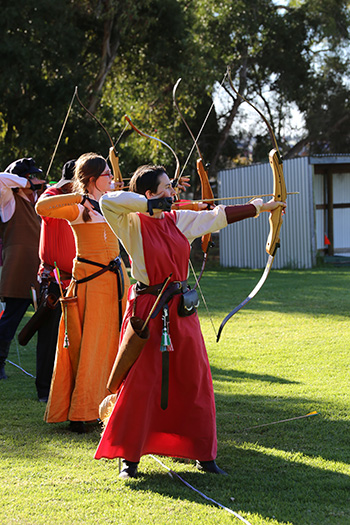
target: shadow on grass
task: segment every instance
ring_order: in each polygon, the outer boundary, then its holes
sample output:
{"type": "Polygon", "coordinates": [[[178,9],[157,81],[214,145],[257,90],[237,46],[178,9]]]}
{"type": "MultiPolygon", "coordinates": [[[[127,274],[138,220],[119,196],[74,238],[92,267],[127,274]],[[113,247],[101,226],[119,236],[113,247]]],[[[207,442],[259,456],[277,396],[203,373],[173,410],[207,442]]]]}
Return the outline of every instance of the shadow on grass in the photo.
{"type": "MultiPolygon", "coordinates": [[[[258,396],[217,395],[218,449],[218,464],[229,473],[229,477],[204,474],[195,470],[193,462],[189,465],[176,462],[173,470],[195,488],[214,500],[238,513],[256,513],[267,519],[275,519],[282,523],[312,525],[349,524],[350,510],[346,503],[350,486],[349,476],[338,471],[341,467],[331,462],[338,462],[344,465],[350,460],[348,442],[350,423],[346,421],[333,421],[322,417],[322,404],[306,398],[273,398],[258,396]],[[306,415],[311,409],[318,409],[319,415],[259,428],[244,430],[249,426],[269,423],[306,415]]],[[[140,477],[128,483],[136,491],[154,491],[164,496],[209,506],[213,505],[184,485],[176,478],[171,479],[166,472],[158,474],[143,474],[141,460],[140,477]]],[[[220,510],[222,523],[231,523],[232,518],[224,510],[220,510]]],[[[169,467],[170,460],[165,458],[164,463],[169,467]]]]}
{"type": "Polygon", "coordinates": [[[253,380],[266,382],[270,383],[291,384],[298,384],[298,382],[267,374],[258,374],[241,371],[233,369],[229,370],[212,366],[211,367],[211,372],[214,380],[231,382],[249,380],[253,380]]]}
{"type": "Polygon", "coordinates": [[[280,451],[291,452],[297,452],[315,457],[319,457],[326,461],[333,461],[343,463],[350,462],[349,436],[350,432],[350,420],[344,418],[335,420],[322,414],[329,413],[330,407],[326,404],[306,398],[271,397],[255,395],[230,395],[216,394],[217,419],[218,435],[221,453],[225,453],[229,458],[231,451],[231,447],[240,446],[244,443],[257,443],[261,446],[269,448],[277,447],[280,451]],[[300,418],[316,410],[318,415],[300,418]],[[294,419],[291,421],[284,421],[288,419],[294,419]]]}
{"type": "MultiPolygon", "coordinates": [[[[256,513],[268,519],[275,519],[282,523],[289,523],[297,525],[320,524],[328,525],[332,523],[346,524],[350,516],[349,509],[344,505],[349,489],[349,478],[345,475],[296,462],[292,462],[260,452],[252,450],[233,451],[234,467],[227,470],[230,476],[226,477],[195,472],[193,466],[173,468],[177,474],[192,486],[217,502],[239,513],[256,513]]],[[[127,483],[133,490],[147,492],[152,491],[172,499],[178,499],[210,506],[214,505],[184,485],[176,478],[171,479],[165,470],[163,474],[142,474],[142,462],[140,477],[127,483]]],[[[222,523],[231,523],[230,515],[221,509],[222,523]]],[[[220,465],[226,467],[221,460],[220,465]]]]}
{"type": "MultiPolygon", "coordinates": [[[[264,310],[268,311],[290,313],[299,312],[315,316],[329,314],[330,308],[335,308],[337,315],[347,317],[350,309],[350,300],[347,284],[350,278],[349,268],[343,269],[325,268],[312,270],[272,270],[260,293],[244,308],[255,311],[264,310]]],[[[207,271],[201,282],[201,286],[210,311],[224,317],[229,311],[225,305],[230,304],[232,309],[246,298],[261,277],[262,270],[240,269],[227,269],[218,267],[215,271],[207,271]]]]}
{"type": "MultiPolygon", "coordinates": [[[[218,433],[218,464],[230,474],[228,478],[196,472],[192,464],[175,463],[174,470],[189,483],[215,500],[239,513],[256,513],[267,518],[299,525],[328,525],[332,524],[343,525],[350,523],[350,513],[348,505],[349,477],[338,471],[341,467],[330,463],[334,461],[344,464],[350,460],[348,443],[350,427],[349,421],[341,420],[339,412],[332,418],[322,414],[332,414],[334,406],[307,398],[275,397],[248,395],[216,394],[218,433]],[[252,429],[252,426],[269,423],[307,414],[310,410],[316,410],[321,414],[314,417],[252,429]]],[[[61,457],[68,450],[68,458],[73,457],[75,448],[79,448],[89,464],[99,441],[100,431],[96,428],[87,434],[75,435],[67,429],[68,423],[48,425],[42,421],[45,406],[37,402],[34,380],[9,367],[10,379],[0,383],[0,395],[2,402],[0,409],[1,455],[10,458],[28,460],[28,464],[44,459],[55,468],[56,456],[61,457]]],[[[127,483],[136,491],[148,492],[152,491],[170,498],[211,506],[206,501],[176,480],[170,478],[166,471],[156,464],[152,473],[142,474],[142,459],[140,478],[127,483]]],[[[214,379],[225,381],[262,381],[285,385],[296,383],[280,377],[211,367],[214,379]]],[[[27,350],[20,353],[24,364],[34,366],[35,350],[27,350]]],[[[233,523],[233,517],[218,508],[221,523],[233,523]]],[[[289,308],[297,308],[297,300],[289,308]]],[[[276,304],[283,304],[279,296],[276,304]]],[[[164,460],[168,465],[172,460],[164,460]]]]}
{"type": "MultiPolygon", "coordinates": [[[[229,473],[228,477],[199,473],[192,464],[176,462],[166,458],[163,463],[171,467],[186,481],[209,497],[238,513],[256,513],[266,518],[299,525],[328,525],[333,523],[339,525],[349,523],[350,514],[346,503],[350,486],[348,476],[336,471],[336,466],[329,461],[345,462],[349,458],[348,441],[350,426],[348,421],[330,421],[322,418],[322,405],[315,406],[312,399],[289,398],[277,399],[260,396],[220,395],[216,395],[218,430],[218,464],[229,473]],[[317,409],[321,415],[310,418],[257,429],[243,430],[248,426],[275,421],[305,414],[310,409],[317,409]]],[[[64,452],[78,448],[90,463],[99,440],[100,432],[96,427],[89,434],[77,435],[67,430],[67,423],[48,425],[42,421],[44,408],[35,398],[33,393],[26,399],[18,386],[9,381],[0,387],[9,400],[12,388],[12,402],[2,407],[1,429],[2,455],[35,463],[39,460],[52,461],[53,469],[56,455],[60,458],[64,452]]],[[[176,479],[171,479],[166,470],[149,458],[142,458],[140,466],[140,477],[127,483],[134,491],[153,492],[172,499],[198,503],[207,506],[213,505],[176,479]],[[153,472],[143,474],[143,464],[147,463],[149,469],[150,461],[153,472]]],[[[221,523],[231,523],[233,516],[218,507],[221,523]]],[[[115,462],[111,462],[111,468],[115,469],[115,462]]],[[[28,385],[21,377],[21,383],[28,385]]]]}

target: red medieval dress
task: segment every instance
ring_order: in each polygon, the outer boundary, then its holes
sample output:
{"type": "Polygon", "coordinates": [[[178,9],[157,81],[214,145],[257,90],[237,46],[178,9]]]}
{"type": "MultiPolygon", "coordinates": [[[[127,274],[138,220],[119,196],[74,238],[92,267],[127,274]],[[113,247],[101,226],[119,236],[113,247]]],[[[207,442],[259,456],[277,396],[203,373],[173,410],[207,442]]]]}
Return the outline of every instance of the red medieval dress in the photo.
{"type": "MultiPolygon", "coordinates": [[[[163,323],[161,312],[149,322],[150,337],[119,390],[117,400],[96,452],[95,459],[121,457],[136,463],[145,454],[155,454],[208,461],[215,459],[217,451],[215,404],[212,380],[208,358],[197,313],[187,317],[180,317],[177,312],[181,295],[176,295],[169,301],[169,332],[174,351],[169,352],[169,371],[168,406],[164,411],[161,407],[162,356],[160,349],[163,323]]],[[[137,210],[137,203],[128,208],[128,203],[115,208],[119,199],[132,200],[132,192],[116,192],[105,196],[101,200],[102,210],[111,227],[120,238],[131,257],[134,267],[142,258],[147,278],[142,279],[148,286],[162,283],[172,271],[171,281],[183,281],[187,279],[190,249],[189,239],[226,226],[227,222],[223,208],[201,213],[186,211],[165,213],[159,220],[140,213],[131,213],[137,210]],[[180,221],[186,234],[180,230],[179,223],[180,221]],[[136,244],[142,247],[137,254],[136,244]]],[[[130,288],[127,307],[123,322],[121,336],[122,338],[129,319],[133,314],[145,320],[156,298],[152,295],[146,294],[135,297],[134,285],[130,288]]],[[[146,208],[146,199],[142,196],[133,194],[137,202],[145,201],[142,207],[146,208]]]]}

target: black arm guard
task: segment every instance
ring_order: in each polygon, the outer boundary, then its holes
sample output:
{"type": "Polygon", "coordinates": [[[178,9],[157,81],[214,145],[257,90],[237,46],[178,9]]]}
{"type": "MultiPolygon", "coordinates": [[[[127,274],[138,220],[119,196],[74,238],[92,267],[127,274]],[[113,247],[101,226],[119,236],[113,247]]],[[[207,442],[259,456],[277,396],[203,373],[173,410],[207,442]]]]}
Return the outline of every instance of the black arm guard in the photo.
{"type": "Polygon", "coordinates": [[[149,199],[147,202],[147,211],[151,217],[153,214],[153,210],[155,209],[165,211],[171,211],[171,206],[174,200],[170,197],[162,197],[164,198],[149,199]]]}

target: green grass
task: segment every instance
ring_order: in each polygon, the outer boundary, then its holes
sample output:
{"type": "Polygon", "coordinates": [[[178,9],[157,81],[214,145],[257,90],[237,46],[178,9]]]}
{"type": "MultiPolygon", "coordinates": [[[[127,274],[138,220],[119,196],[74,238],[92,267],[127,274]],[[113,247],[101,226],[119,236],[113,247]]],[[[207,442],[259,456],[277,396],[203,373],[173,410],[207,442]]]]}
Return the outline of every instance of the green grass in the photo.
{"type": "MultiPolygon", "coordinates": [[[[228,478],[197,472],[192,463],[161,457],[164,463],[200,491],[241,515],[254,525],[270,524],[321,525],[350,524],[350,433],[349,414],[350,268],[325,267],[307,271],[272,271],[262,291],[227,324],[218,345],[206,310],[201,305],[200,316],[212,370],[217,407],[218,439],[218,464],[230,474],[228,478]],[[305,415],[314,410],[318,412],[317,416],[256,428],[250,427],[305,415]]],[[[94,460],[93,455],[99,439],[99,430],[94,428],[86,435],[73,435],[67,429],[67,424],[47,425],[43,421],[44,406],[37,401],[34,380],[8,363],[9,380],[0,382],[1,409],[0,430],[0,524],[86,524],[219,524],[240,523],[235,516],[208,502],[167,473],[152,457],[142,457],[139,478],[126,483],[118,479],[118,461],[94,460]]],[[[223,317],[250,292],[262,271],[230,270],[207,270],[201,284],[217,330],[223,317]]],[[[19,347],[21,366],[35,375],[35,340],[25,348],[19,347]]],[[[13,341],[9,359],[18,364],[17,346],[13,341]]]]}

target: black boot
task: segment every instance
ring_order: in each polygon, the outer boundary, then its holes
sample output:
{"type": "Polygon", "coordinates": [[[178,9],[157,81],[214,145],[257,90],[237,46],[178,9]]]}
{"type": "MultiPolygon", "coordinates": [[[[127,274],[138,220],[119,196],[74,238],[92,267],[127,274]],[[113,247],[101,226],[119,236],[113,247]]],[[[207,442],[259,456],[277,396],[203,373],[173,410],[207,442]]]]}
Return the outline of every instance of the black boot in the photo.
{"type": "Polygon", "coordinates": [[[86,432],[85,422],[81,421],[70,421],[69,424],[69,430],[73,432],[75,432],[79,434],[82,434],[86,432]]]}
{"type": "Polygon", "coordinates": [[[11,343],[11,341],[1,340],[0,341],[0,380],[2,379],[6,379],[8,378],[5,372],[5,364],[7,356],[8,356],[11,343]]]}
{"type": "Polygon", "coordinates": [[[225,471],[219,468],[214,460],[208,461],[201,461],[197,460],[196,463],[196,467],[200,470],[211,473],[224,475],[228,475],[225,471]]]}
{"type": "Polygon", "coordinates": [[[123,459],[122,462],[122,470],[120,471],[119,478],[124,479],[128,479],[137,477],[137,473],[139,462],[133,462],[123,459]]]}
{"type": "Polygon", "coordinates": [[[8,377],[5,372],[5,363],[1,364],[0,362],[0,380],[4,379],[8,379],[8,377]]]}

